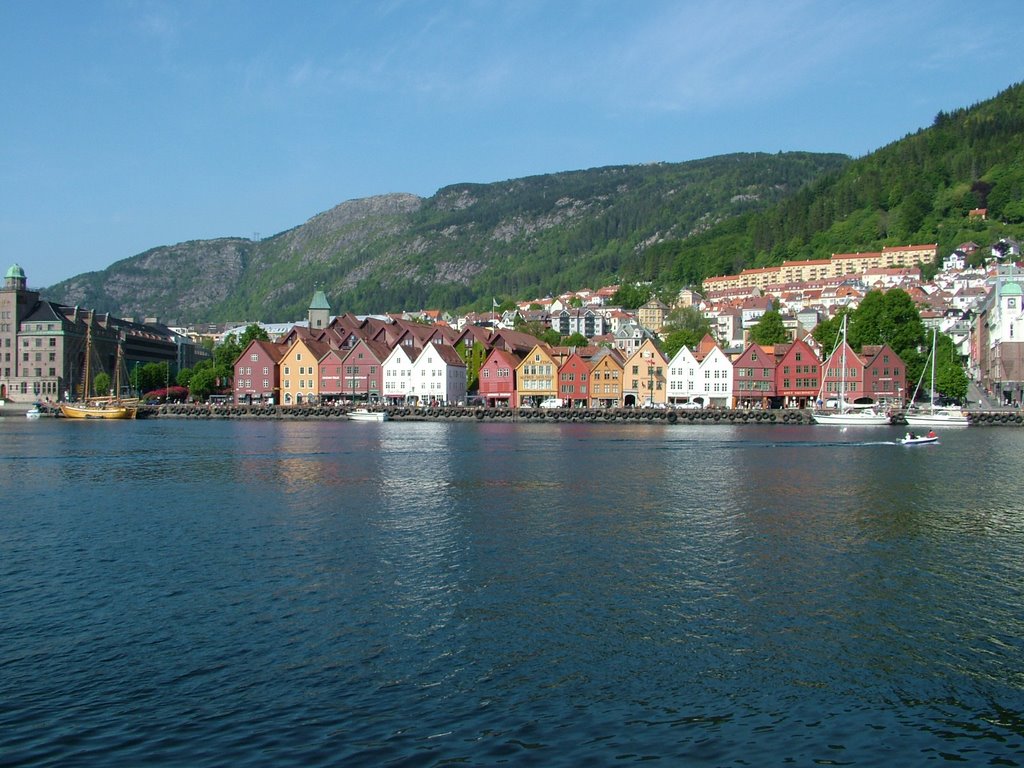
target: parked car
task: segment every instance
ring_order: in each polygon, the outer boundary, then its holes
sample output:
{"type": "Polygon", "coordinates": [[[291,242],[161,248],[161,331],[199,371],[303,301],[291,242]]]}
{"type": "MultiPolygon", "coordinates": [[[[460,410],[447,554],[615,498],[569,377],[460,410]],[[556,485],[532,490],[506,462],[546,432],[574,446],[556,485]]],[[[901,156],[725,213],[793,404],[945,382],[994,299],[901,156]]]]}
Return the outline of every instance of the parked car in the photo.
{"type": "Polygon", "coordinates": [[[563,407],[563,401],[558,398],[550,398],[543,400],[540,404],[540,408],[550,409],[559,408],[563,407]]]}
{"type": "Polygon", "coordinates": [[[677,409],[690,410],[698,410],[704,407],[699,403],[691,401],[688,401],[683,403],[678,403],[673,406],[677,409]]]}

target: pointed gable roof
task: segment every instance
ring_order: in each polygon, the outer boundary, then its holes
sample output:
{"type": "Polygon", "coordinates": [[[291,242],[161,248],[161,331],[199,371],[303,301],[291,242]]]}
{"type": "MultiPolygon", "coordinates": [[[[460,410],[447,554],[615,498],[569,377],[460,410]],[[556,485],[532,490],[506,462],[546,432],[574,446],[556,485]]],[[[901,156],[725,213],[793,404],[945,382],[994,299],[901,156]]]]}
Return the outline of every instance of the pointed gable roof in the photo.
{"type": "Polygon", "coordinates": [[[706,334],[699,343],[694,353],[695,358],[699,361],[702,360],[715,349],[720,347],[715,340],[710,334],[706,334]]]}
{"type": "Polygon", "coordinates": [[[503,365],[508,367],[512,370],[516,369],[522,362],[522,358],[514,353],[502,348],[497,347],[491,349],[481,367],[492,367],[495,365],[503,365]]]}
{"type": "Polygon", "coordinates": [[[363,339],[353,348],[353,352],[361,347],[365,348],[378,362],[382,363],[390,354],[391,348],[382,342],[371,339],[363,339]]]}
{"type": "Polygon", "coordinates": [[[303,325],[293,325],[292,328],[276,340],[279,343],[285,344],[290,346],[300,339],[307,341],[315,341],[317,335],[312,333],[308,327],[303,325]]]}
{"type": "Polygon", "coordinates": [[[465,342],[467,338],[471,338],[475,341],[480,343],[485,347],[490,348],[491,330],[487,328],[471,324],[464,327],[452,344],[456,346],[465,342]]]}
{"type": "Polygon", "coordinates": [[[699,363],[693,351],[684,345],[677,352],[671,359],[669,364],[672,366],[677,366],[683,364],[693,364],[695,365],[699,363]]]}
{"type": "Polygon", "coordinates": [[[444,363],[450,367],[459,367],[466,368],[466,364],[454,347],[447,344],[433,344],[429,347],[436,351],[444,363]]]}
{"type": "Polygon", "coordinates": [[[331,349],[330,345],[323,342],[319,342],[307,337],[298,336],[291,343],[285,344],[280,344],[284,351],[278,361],[279,362],[285,358],[290,357],[295,353],[302,349],[307,350],[313,357],[316,361],[321,360],[331,349]]]}
{"type": "Polygon", "coordinates": [[[658,349],[650,338],[646,338],[626,359],[626,365],[631,365],[634,359],[652,361],[659,360],[663,363],[668,363],[665,355],[658,349]]]}
{"type": "Polygon", "coordinates": [[[600,347],[593,357],[590,357],[589,364],[592,369],[609,357],[609,362],[613,363],[620,368],[624,367],[625,358],[620,350],[616,347],[600,347]]]}
{"type": "Polygon", "coordinates": [[[250,350],[254,347],[258,348],[262,354],[275,363],[279,363],[289,347],[285,345],[259,339],[253,339],[241,353],[239,358],[250,355],[250,350]]]}
{"type": "Polygon", "coordinates": [[[520,355],[528,353],[536,346],[542,343],[535,337],[519,331],[505,329],[501,329],[494,332],[491,342],[492,346],[499,347],[515,352],[520,355]]]}

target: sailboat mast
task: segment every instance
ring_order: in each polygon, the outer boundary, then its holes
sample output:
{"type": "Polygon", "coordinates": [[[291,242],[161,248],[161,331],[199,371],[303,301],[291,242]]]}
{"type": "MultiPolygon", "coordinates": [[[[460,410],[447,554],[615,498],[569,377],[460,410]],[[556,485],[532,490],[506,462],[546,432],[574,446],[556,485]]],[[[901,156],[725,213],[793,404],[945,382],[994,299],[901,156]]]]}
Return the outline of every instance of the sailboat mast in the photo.
{"type": "Polygon", "coordinates": [[[90,321],[87,325],[86,332],[85,357],[85,361],[82,385],[82,401],[86,400],[90,397],[91,379],[90,363],[91,351],[91,317],[90,321]]]}
{"type": "Polygon", "coordinates": [[[934,415],[935,401],[935,383],[936,347],[937,329],[933,328],[933,342],[931,356],[931,375],[930,398],[930,412],[934,415]]]}
{"type": "Polygon", "coordinates": [[[121,383],[120,379],[121,373],[121,367],[123,363],[122,355],[123,355],[122,337],[119,333],[118,338],[118,343],[115,364],[115,375],[114,379],[115,383],[115,399],[120,401],[121,393],[121,383]]]}
{"type": "Polygon", "coordinates": [[[844,314],[842,324],[842,342],[841,349],[842,351],[839,402],[839,407],[841,411],[846,411],[845,394],[845,380],[846,362],[847,340],[847,316],[844,314]]]}

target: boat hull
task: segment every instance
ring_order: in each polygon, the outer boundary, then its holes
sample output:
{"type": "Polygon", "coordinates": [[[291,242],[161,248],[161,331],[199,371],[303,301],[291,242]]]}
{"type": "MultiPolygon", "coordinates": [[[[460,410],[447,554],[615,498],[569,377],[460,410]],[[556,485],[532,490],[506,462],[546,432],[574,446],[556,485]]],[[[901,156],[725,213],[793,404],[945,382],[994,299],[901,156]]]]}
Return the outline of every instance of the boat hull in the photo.
{"type": "Polygon", "coordinates": [[[923,437],[905,438],[901,439],[900,443],[907,446],[922,445],[937,443],[939,438],[938,436],[930,437],[925,436],[923,437]]]}
{"type": "Polygon", "coordinates": [[[387,413],[383,411],[368,411],[356,410],[348,413],[347,418],[353,421],[382,422],[387,420],[387,413]]]}
{"type": "Polygon", "coordinates": [[[74,419],[105,420],[126,420],[135,418],[137,410],[136,406],[113,405],[104,407],[98,406],[67,404],[63,403],[59,407],[65,418],[74,419]]]}
{"type": "Polygon", "coordinates": [[[858,412],[836,413],[812,413],[812,417],[816,423],[824,425],[847,426],[888,426],[892,423],[888,415],[864,411],[858,412]]]}
{"type": "Polygon", "coordinates": [[[941,426],[945,427],[954,426],[969,426],[968,418],[966,413],[947,412],[943,413],[936,412],[932,414],[904,414],[904,418],[909,425],[916,426],[941,426]]]}

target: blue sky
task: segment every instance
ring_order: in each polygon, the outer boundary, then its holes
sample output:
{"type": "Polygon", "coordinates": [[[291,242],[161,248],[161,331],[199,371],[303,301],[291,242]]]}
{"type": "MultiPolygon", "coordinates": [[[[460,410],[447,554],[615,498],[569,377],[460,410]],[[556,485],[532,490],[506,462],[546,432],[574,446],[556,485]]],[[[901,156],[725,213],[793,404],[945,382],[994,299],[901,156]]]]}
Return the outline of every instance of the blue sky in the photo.
{"type": "Polygon", "coordinates": [[[278,234],[345,200],[391,192],[432,195],[439,187],[607,165],[682,161],[731,152],[805,150],[863,155],[931,123],[936,113],[988,99],[1022,78],[1024,66],[1015,37],[1024,26],[1024,3],[1017,0],[897,2],[621,0],[300,2],[213,0],[104,0],[64,2],[0,0],[0,269],[19,262],[36,288],[128,258],[149,248],[193,239],[278,234]]]}

